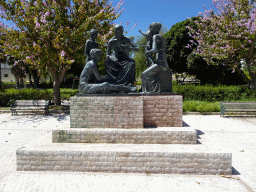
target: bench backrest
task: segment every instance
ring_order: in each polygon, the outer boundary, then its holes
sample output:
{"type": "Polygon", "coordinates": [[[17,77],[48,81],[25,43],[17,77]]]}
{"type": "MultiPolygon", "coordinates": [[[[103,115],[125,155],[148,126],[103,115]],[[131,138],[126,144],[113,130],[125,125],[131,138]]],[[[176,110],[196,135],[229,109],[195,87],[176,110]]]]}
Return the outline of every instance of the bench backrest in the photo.
{"type": "Polygon", "coordinates": [[[46,106],[44,105],[49,105],[49,101],[43,100],[16,100],[15,104],[18,106],[30,106],[37,105],[41,105],[46,106]]]}
{"type": "Polygon", "coordinates": [[[222,106],[223,106],[227,109],[231,108],[234,109],[256,109],[256,102],[224,102],[220,103],[221,105],[222,106]]]}

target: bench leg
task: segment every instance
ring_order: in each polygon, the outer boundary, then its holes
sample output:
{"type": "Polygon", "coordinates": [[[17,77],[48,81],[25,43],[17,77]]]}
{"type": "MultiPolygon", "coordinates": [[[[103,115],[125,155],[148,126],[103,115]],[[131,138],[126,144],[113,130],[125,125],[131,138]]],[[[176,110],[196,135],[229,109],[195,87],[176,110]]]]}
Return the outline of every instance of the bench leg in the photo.
{"type": "Polygon", "coordinates": [[[13,115],[17,115],[17,111],[15,109],[11,109],[12,115],[13,117],[13,115]]]}

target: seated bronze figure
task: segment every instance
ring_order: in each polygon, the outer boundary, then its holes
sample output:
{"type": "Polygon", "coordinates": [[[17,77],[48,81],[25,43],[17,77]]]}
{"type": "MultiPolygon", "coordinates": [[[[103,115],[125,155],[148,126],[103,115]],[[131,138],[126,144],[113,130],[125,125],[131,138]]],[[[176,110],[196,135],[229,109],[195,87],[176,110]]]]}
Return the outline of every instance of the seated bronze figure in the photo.
{"type": "Polygon", "coordinates": [[[80,76],[79,83],[79,92],[83,94],[103,94],[119,92],[126,92],[124,93],[133,92],[137,92],[137,88],[136,87],[132,87],[114,84],[115,80],[106,76],[100,76],[98,71],[98,67],[97,62],[101,59],[102,53],[100,49],[93,49],[90,51],[90,55],[92,59],[92,60],[88,61],[85,66],[80,76]]]}
{"type": "Polygon", "coordinates": [[[133,59],[129,58],[129,54],[130,50],[139,51],[138,47],[133,43],[132,39],[128,37],[123,35],[124,30],[122,25],[116,25],[115,28],[115,35],[108,43],[107,55],[107,59],[105,62],[106,74],[115,79],[117,84],[120,84],[133,86],[135,78],[135,62],[133,59]],[[111,52],[113,48],[114,52],[114,54],[112,57],[111,52]]]}

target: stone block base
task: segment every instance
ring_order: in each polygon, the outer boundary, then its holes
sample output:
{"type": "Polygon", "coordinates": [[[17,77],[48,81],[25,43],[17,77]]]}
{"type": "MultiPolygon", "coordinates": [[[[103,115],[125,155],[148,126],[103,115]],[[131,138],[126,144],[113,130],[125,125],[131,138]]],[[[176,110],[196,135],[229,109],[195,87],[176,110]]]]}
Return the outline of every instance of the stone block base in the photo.
{"type": "Polygon", "coordinates": [[[135,94],[131,95],[127,94],[123,95],[97,95],[77,96],[71,97],[70,114],[70,124],[71,128],[132,128],[155,127],[182,127],[183,125],[182,117],[183,113],[182,96],[171,93],[170,94],[152,95],[145,95],[135,94]]]}
{"type": "Polygon", "coordinates": [[[178,148],[167,145],[139,145],[135,144],[131,145],[127,144],[110,144],[106,145],[94,144],[53,144],[50,146],[30,147],[20,149],[16,151],[17,163],[17,171],[67,171],[90,172],[109,172],[132,173],[148,173],[171,174],[182,174],[221,175],[232,175],[232,169],[231,164],[232,158],[232,154],[228,153],[215,153],[207,151],[206,153],[202,152],[196,152],[201,149],[192,150],[188,148],[186,152],[183,147],[178,148]],[[175,152],[175,148],[178,152],[175,152]]]}
{"type": "Polygon", "coordinates": [[[189,128],[169,128],[163,128],[141,129],[101,129],[97,128],[91,129],[72,129],[56,130],[52,131],[52,142],[55,143],[115,143],[138,144],[197,144],[197,131],[193,129],[189,128]]]}

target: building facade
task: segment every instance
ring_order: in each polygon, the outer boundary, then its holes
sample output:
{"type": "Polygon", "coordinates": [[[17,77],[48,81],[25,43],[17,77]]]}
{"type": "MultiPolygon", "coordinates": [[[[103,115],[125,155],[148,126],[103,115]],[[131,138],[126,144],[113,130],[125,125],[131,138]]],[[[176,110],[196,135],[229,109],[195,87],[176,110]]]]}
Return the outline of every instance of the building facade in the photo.
{"type": "Polygon", "coordinates": [[[13,74],[11,72],[11,66],[10,66],[6,63],[1,63],[1,74],[2,82],[15,82],[15,78],[13,74]]]}

